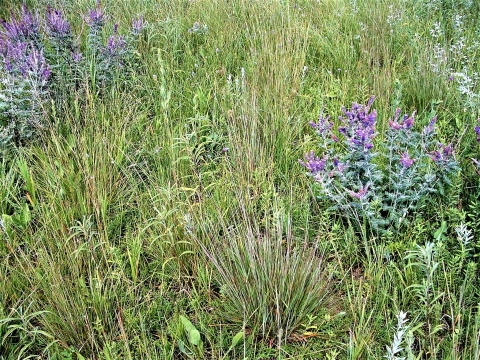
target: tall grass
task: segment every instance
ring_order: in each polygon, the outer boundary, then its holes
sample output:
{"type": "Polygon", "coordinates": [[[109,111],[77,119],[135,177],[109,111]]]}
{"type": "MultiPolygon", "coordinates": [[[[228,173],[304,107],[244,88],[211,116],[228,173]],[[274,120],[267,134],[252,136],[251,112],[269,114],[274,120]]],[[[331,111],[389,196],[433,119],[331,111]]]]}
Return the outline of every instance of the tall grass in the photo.
{"type": "MultiPolygon", "coordinates": [[[[478,118],[478,3],[470,2],[394,0],[390,2],[333,0],[325,1],[160,1],[140,0],[105,3],[110,20],[101,36],[106,41],[118,21],[118,31],[125,35],[132,17],[143,14],[148,25],[133,54],[134,71],[116,78],[108,87],[96,87],[90,66],[78,87],[42,104],[43,128],[20,147],[13,146],[0,161],[0,359],[42,358],[55,359],[311,359],[426,358],[478,359],[480,329],[478,271],[479,176],[470,158],[480,158],[473,128],[478,118]],[[309,124],[321,114],[336,114],[341,106],[376,96],[378,142],[385,138],[388,120],[400,106],[407,114],[417,110],[416,129],[422,129],[436,113],[439,142],[453,139],[453,153],[462,169],[443,193],[431,194],[405,228],[390,237],[365,236],[342,214],[326,210],[331,204],[317,201],[298,159],[319,145],[309,124]],[[403,323],[398,314],[407,314],[403,323]]],[[[59,0],[48,2],[64,11],[82,51],[87,51],[86,24],[77,14],[96,6],[93,0],[59,0]]],[[[5,1],[0,4],[0,17],[7,19],[18,2],[5,1]]],[[[47,1],[33,0],[26,4],[42,12],[47,1]]],[[[1,126],[7,121],[2,112],[1,126]]]]}

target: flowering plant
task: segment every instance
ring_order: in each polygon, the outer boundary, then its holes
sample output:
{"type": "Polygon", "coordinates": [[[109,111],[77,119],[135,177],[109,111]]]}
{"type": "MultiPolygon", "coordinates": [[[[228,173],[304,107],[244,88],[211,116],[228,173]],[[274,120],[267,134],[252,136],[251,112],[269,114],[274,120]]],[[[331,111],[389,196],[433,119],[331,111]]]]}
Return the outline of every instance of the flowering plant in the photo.
{"type": "MultiPolygon", "coordinates": [[[[478,143],[480,144],[480,126],[475,126],[474,131],[476,134],[476,138],[478,143]]],[[[480,161],[478,159],[472,158],[472,160],[479,170],[480,170],[480,161]]],[[[480,123],[480,119],[478,119],[479,125],[480,123]]]]}
{"type": "Polygon", "coordinates": [[[397,229],[408,220],[407,215],[421,205],[428,194],[438,191],[443,192],[444,185],[449,183],[449,176],[459,169],[453,155],[452,145],[436,144],[434,140],[436,117],[420,132],[414,130],[415,114],[400,116],[401,110],[397,110],[385,134],[385,141],[375,145],[377,116],[375,110],[370,110],[374,100],[373,95],[365,105],[353,103],[351,109],[342,108],[342,114],[339,118],[338,134],[343,137],[343,143],[333,130],[334,125],[329,116],[320,115],[318,122],[309,123],[316,131],[320,139],[321,156],[317,156],[314,151],[310,151],[300,163],[312,178],[320,199],[331,201],[332,205],[329,209],[337,211],[349,218],[354,219],[361,225],[368,223],[371,229],[382,233],[397,229]]]}
{"type": "Polygon", "coordinates": [[[38,12],[32,13],[24,4],[17,13],[13,12],[10,21],[0,21],[0,73],[2,74],[0,82],[0,151],[7,150],[12,143],[20,145],[32,137],[36,130],[42,127],[44,112],[44,102],[55,99],[59,103],[63,103],[62,95],[70,96],[73,91],[78,90],[81,81],[93,70],[94,79],[100,80],[97,84],[103,87],[110,84],[120,72],[126,69],[127,63],[132,62],[132,54],[146,23],[143,18],[133,19],[130,33],[126,36],[118,34],[118,26],[114,25],[113,33],[104,45],[102,39],[102,30],[108,18],[98,0],[95,8],[90,10],[83,18],[89,28],[87,49],[89,64],[80,51],[80,45],[75,43],[70,24],[61,11],[48,7],[42,19],[38,12]]]}

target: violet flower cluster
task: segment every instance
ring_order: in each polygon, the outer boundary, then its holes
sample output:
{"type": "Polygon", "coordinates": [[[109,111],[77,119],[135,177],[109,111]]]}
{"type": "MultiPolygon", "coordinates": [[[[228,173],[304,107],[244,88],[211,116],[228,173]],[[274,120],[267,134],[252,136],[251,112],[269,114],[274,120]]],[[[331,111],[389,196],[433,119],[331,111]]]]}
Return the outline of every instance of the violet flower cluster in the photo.
{"type": "Polygon", "coordinates": [[[90,10],[83,18],[89,28],[88,41],[89,59],[95,63],[95,82],[103,88],[113,82],[118,75],[128,70],[128,65],[132,65],[134,61],[133,55],[141,34],[147,25],[142,16],[137,19],[132,19],[132,25],[128,36],[118,34],[118,23],[114,24],[112,33],[108,38],[104,46],[102,39],[103,29],[108,20],[105,10],[98,0],[95,8],[90,10]]]}
{"type": "MultiPolygon", "coordinates": [[[[480,126],[477,126],[474,127],[474,133],[475,131],[477,143],[479,143],[480,145],[480,126]]],[[[473,158],[472,160],[479,170],[480,170],[480,161],[477,159],[473,158]]],[[[480,125],[480,119],[478,119],[478,121],[479,125],[480,125]]]]}
{"type": "Polygon", "coordinates": [[[310,123],[320,137],[321,156],[312,151],[306,154],[304,159],[299,161],[313,179],[320,199],[326,200],[332,204],[329,209],[336,211],[340,210],[340,214],[357,221],[362,228],[367,224],[371,230],[383,233],[397,229],[408,221],[408,216],[426,199],[426,195],[442,188],[452,173],[458,170],[451,145],[435,144],[434,138],[436,118],[432,119],[428,125],[420,132],[414,130],[415,114],[400,116],[401,110],[397,110],[385,134],[385,140],[375,146],[377,116],[375,111],[370,109],[375,97],[371,97],[365,106],[354,103],[350,109],[342,108],[342,113],[337,130],[343,141],[334,133],[334,123],[330,121],[330,117],[321,115],[318,121],[310,123]]]}
{"type": "Polygon", "coordinates": [[[31,13],[24,4],[18,13],[11,12],[11,21],[1,21],[0,34],[0,72],[2,72],[0,92],[0,152],[12,142],[21,143],[32,136],[35,129],[41,126],[42,106],[48,95],[47,87],[51,74],[50,66],[45,58],[38,13],[31,13]]]}
{"type": "Polygon", "coordinates": [[[143,18],[133,19],[131,29],[127,35],[120,35],[117,23],[113,27],[113,32],[104,44],[103,37],[103,29],[108,19],[104,9],[98,0],[95,7],[83,16],[89,30],[87,48],[85,55],[80,50],[80,44],[76,42],[69,22],[62,11],[49,7],[41,17],[38,12],[30,12],[25,4],[16,12],[12,11],[10,20],[0,20],[0,71],[1,75],[0,96],[0,148],[6,149],[13,143],[19,145],[32,137],[36,129],[41,129],[46,110],[44,106],[45,102],[52,100],[59,104],[63,104],[65,99],[81,89],[92,74],[98,86],[106,87],[133,62],[133,55],[141,34],[147,25],[143,18]]]}

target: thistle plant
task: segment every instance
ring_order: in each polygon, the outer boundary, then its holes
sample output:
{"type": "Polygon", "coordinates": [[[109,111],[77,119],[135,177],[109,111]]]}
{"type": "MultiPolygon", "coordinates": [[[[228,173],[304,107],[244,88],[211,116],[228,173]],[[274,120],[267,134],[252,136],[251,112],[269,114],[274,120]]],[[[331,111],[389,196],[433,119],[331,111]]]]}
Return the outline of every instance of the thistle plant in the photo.
{"type": "Polygon", "coordinates": [[[307,153],[304,160],[299,160],[313,179],[320,200],[328,200],[333,205],[328,209],[338,211],[345,216],[356,221],[363,228],[367,223],[372,230],[382,233],[400,228],[406,221],[408,214],[420,206],[425,199],[426,195],[443,189],[444,185],[449,183],[449,176],[459,169],[453,155],[452,146],[439,143],[436,148],[434,139],[436,118],[432,119],[428,125],[420,132],[414,130],[415,113],[400,118],[401,110],[397,110],[387,129],[384,142],[374,146],[376,135],[376,111],[370,109],[374,100],[373,95],[365,106],[354,103],[351,109],[342,108],[343,115],[339,117],[338,133],[343,137],[343,146],[333,130],[334,123],[329,121],[329,116],[320,115],[318,122],[312,122],[311,126],[315,129],[320,138],[321,157],[316,155],[314,151],[307,153]]]}

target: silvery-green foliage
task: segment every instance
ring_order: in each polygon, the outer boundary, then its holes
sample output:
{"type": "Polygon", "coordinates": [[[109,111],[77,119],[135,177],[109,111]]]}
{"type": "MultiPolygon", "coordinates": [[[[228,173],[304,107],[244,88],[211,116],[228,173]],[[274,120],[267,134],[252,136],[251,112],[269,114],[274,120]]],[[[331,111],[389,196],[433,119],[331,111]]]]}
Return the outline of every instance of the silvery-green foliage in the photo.
{"type": "Polygon", "coordinates": [[[116,77],[126,72],[134,62],[133,55],[140,36],[147,24],[142,17],[132,20],[132,26],[128,35],[118,35],[118,25],[114,25],[113,33],[104,45],[103,36],[103,29],[108,18],[98,0],[96,6],[83,17],[89,29],[87,44],[88,55],[91,62],[87,62],[74,39],[69,22],[61,11],[48,7],[42,18],[38,12],[32,13],[24,4],[19,11],[13,12],[10,20],[0,22],[0,72],[1,76],[0,93],[0,151],[5,151],[13,145],[21,145],[33,137],[37,129],[42,128],[45,115],[45,102],[52,101],[62,104],[65,99],[65,93],[69,96],[76,91],[89,74],[93,76],[94,82],[103,88],[111,84],[116,77]]]}
{"type": "Polygon", "coordinates": [[[343,138],[343,145],[333,130],[334,123],[329,121],[329,117],[322,114],[317,122],[310,123],[319,136],[321,156],[316,155],[313,150],[305,155],[305,159],[300,161],[312,178],[319,198],[333,203],[329,210],[338,211],[342,215],[355,220],[363,227],[367,221],[372,230],[382,233],[397,230],[408,221],[409,215],[422,205],[428,195],[437,191],[443,194],[445,185],[449,183],[449,177],[459,169],[453,155],[452,146],[435,142],[435,117],[421,132],[414,130],[414,114],[400,117],[400,108],[396,112],[394,118],[390,120],[384,141],[375,146],[373,141],[376,137],[376,112],[370,109],[374,99],[372,96],[366,106],[355,104],[348,110],[343,108],[338,132],[343,138]]]}
{"type": "Polygon", "coordinates": [[[389,360],[403,360],[407,359],[404,357],[396,356],[404,350],[402,346],[403,339],[405,335],[409,328],[407,324],[408,320],[407,317],[407,313],[400,311],[397,317],[397,328],[391,346],[386,346],[387,353],[384,357],[389,360]]]}
{"type": "Polygon", "coordinates": [[[103,38],[103,30],[109,18],[98,0],[95,8],[91,9],[83,18],[89,28],[89,32],[87,37],[89,53],[89,59],[94,65],[93,74],[93,79],[96,84],[103,88],[109,85],[119,76],[126,73],[133,64],[135,48],[141,35],[147,24],[142,17],[132,20],[132,26],[128,35],[120,35],[117,22],[114,24],[112,33],[104,45],[103,38]]]}

